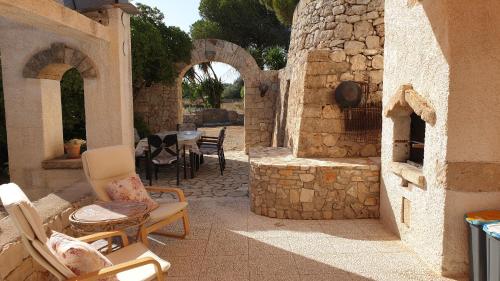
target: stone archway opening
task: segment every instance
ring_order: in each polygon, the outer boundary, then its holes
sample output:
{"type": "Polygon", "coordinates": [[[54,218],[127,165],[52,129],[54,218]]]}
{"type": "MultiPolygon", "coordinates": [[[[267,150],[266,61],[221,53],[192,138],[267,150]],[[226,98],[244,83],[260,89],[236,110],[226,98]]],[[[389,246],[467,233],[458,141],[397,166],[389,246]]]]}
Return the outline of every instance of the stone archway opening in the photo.
{"type": "Polygon", "coordinates": [[[274,129],[276,99],[279,93],[279,82],[278,71],[261,70],[252,55],[239,46],[227,41],[215,39],[203,39],[193,41],[194,48],[191,53],[191,59],[189,63],[180,64],[176,67],[178,75],[172,85],[153,85],[148,88],[144,89],[145,93],[141,94],[138,99],[134,100],[134,110],[136,115],[143,119],[151,132],[158,132],[175,130],[177,124],[183,123],[184,113],[182,98],[182,86],[185,75],[193,66],[209,62],[225,63],[236,69],[244,82],[244,132],[240,138],[244,139],[245,151],[248,152],[251,147],[268,147],[272,145],[272,137],[274,129]]]}
{"type": "Polygon", "coordinates": [[[90,104],[91,97],[97,91],[96,87],[97,71],[91,59],[82,52],[63,43],[53,43],[50,47],[33,55],[23,68],[23,77],[29,79],[32,86],[40,95],[41,110],[44,117],[41,124],[44,136],[42,145],[44,152],[43,161],[61,158],[65,155],[64,142],[73,138],[91,139],[86,132],[87,115],[92,115],[90,108],[85,104],[90,104]],[[75,106],[75,101],[78,100],[76,108],[63,108],[63,100],[73,99],[71,103],[75,106]],[[64,133],[68,126],[73,126],[81,132],[77,134],[64,133]],[[63,120],[63,112],[74,120],[73,124],[67,124],[69,120],[63,120]],[[63,79],[66,87],[61,88],[63,79]],[[79,114],[84,116],[74,116],[79,114]]]}
{"type": "Polygon", "coordinates": [[[194,124],[209,136],[217,136],[223,126],[226,128],[226,136],[224,146],[226,150],[234,150],[239,151],[244,150],[244,120],[245,108],[244,103],[245,83],[237,69],[225,63],[212,62],[196,65],[189,69],[182,80],[182,95],[183,123],[194,124]]]}
{"type": "Polygon", "coordinates": [[[72,68],[67,71],[63,75],[60,83],[61,89],[62,118],[63,126],[63,138],[66,142],[71,139],[86,139],[87,137],[86,133],[85,110],[84,83],[83,77],[76,68],[72,68]]]}
{"type": "MultiPolygon", "coordinates": [[[[190,63],[179,66],[179,74],[176,81],[177,95],[177,100],[182,101],[182,82],[187,72],[195,66],[204,63],[214,62],[227,64],[237,70],[240,74],[241,80],[244,80],[244,95],[243,99],[244,117],[244,144],[246,152],[251,146],[270,146],[273,126],[274,106],[274,94],[272,90],[273,82],[277,82],[269,78],[268,71],[262,71],[251,54],[241,47],[227,41],[214,39],[195,40],[190,63]]],[[[183,114],[182,102],[179,102],[178,109],[178,118],[179,122],[183,122],[184,115],[183,114]]]]}
{"type": "Polygon", "coordinates": [[[233,67],[224,63],[213,62],[196,65],[188,70],[182,80],[182,96],[184,103],[184,113],[195,112],[200,109],[206,108],[223,109],[236,109],[243,110],[244,85],[244,81],[241,77],[241,74],[233,67]],[[231,101],[241,101],[241,104],[235,105],[234,108],[227,104],[231,101]]]}

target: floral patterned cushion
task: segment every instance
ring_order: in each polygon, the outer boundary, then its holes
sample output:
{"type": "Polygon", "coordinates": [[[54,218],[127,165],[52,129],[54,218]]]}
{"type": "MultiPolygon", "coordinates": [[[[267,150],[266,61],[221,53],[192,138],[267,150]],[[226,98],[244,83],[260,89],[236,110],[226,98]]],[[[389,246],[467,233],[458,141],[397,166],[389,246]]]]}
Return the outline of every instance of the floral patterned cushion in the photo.
{"type": "Polygon", "coordinates": [[[121,180],[116,180],[109,183],[106,189],[106,191],[110,198],[114,201],[136,201],[146,203],[151,210],[158,208],[158,203],[151,199],[142,182],[138,175],[134,175],[121,180]]]}
{"type": "MultiPolygon", "coordinates": [[[[105,267],[113,266],[112,262],[90,245],[84,242],[82,242],[74,238],[58,232],[53,231],[48,243],[49,248],[56,257],[77,276],[87,273],[97,271],[105,267]]],[[[118,281],[118,279],[114,276],[97,279],[100,281],[118,281]]]]}

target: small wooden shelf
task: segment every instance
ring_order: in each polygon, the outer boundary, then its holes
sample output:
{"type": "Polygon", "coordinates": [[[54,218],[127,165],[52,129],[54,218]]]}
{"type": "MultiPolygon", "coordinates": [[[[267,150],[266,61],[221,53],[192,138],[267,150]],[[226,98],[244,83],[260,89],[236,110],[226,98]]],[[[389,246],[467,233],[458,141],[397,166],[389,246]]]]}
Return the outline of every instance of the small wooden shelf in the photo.
{"type": "Polygon", "coordinates": [[[64,157],[60,157],[62,158],[50,159],[52,160],[46,160],[42,162],[42,168],[46,170],[59,169],[82,169],[83,167],[81,158],[77,159],[68,159],[64,157]]]}

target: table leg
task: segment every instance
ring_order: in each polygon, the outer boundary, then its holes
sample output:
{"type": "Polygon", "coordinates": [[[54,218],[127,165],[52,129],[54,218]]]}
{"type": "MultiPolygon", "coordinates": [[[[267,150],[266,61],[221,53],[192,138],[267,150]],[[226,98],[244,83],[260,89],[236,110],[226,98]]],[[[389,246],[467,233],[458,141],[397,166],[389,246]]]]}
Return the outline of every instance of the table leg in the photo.
{"type": "Polygon", "coordinates": [[[186,159],[186,154],[185,145],[183,145],[183,161],[184,175],[184,179],[187,179],[187,174],[186,159]]]}
{"type": "Polygon", "coordinates": [[[194,154],[190,152],[189,154],[190,162],[191,178],[194,178],[195,176],[195,161],[194,157],[195,158],[194,154]]]}

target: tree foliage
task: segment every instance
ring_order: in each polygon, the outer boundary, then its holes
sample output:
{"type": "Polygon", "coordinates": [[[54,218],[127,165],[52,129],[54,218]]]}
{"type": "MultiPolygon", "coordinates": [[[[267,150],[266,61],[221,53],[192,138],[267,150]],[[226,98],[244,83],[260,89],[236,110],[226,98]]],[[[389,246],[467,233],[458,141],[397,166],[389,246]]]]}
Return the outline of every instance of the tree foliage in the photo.
{"type": "Polygon", "coordinates": [[[222,99],[221,97],[225,87],[221,80],[217,75],[210,62],[200,64],[189,69],[185,75],[183,86],[183,97],[189,98],[192,102],[197,99],[201,99],[205,105],[205,106],[213,108],[220,108],[222,99]],[[198,67],[199,71],[196,71],[195,67],[198,67]]]}
{"type": "Polygon", "coordinates": [[[132,62],[132,68],[134,97],[142,87],[150,85],[153,83],[171,83],[175,78],[177,74],[175,68],[175,64],[179,62],[189,62],[192,48],[192,41],[188,35],[177,27],[166,26],[164,22],[164,15],[159,9],[138,3],[140,14],[131,17],[132,62]]]}
{"type": "Polygon", "coordinates": [[[239,78],[235,80],[232,84],[225,84],[224,86],[224,90],[222,94],[222,98],[225,99],[241,99],[241,90],[243,86],[244,88],[244,83],[242,79],[239,76],[239,78]]]}
{"type": "Polygon", "coordinates": [[[287,53],[286,49],[283,48],[278,46],[276,46],[265,49],[263,54],[264,62],[265,66],[269,69],[273,70],[277,70],[281,69],[285,67],[287,62],[287,53]]]}
{"type": "Polygon", "coordinates": [[[274,13],[268,9],[257,0],[201,0],[199,9],[202,19],[198,21],[191,26],[191,35],[194,39],[215,38],[229,41],[248,49],[261,67],[264,67],[263,51],[268,47],[277,46],[282,46],[286,48],[289,44],[290,36],[290,29],[279,22],[274,13]]]}
{"type": "Polygon", "coordinates": [[[66,141],[75,138],[82,139],[86,139],[85,115],[84,94],[83,80],[78,70],[73,68],[67,71],[64,75],[61,81],[61,98],[63,122],[63,136],[66,141]]]}
{"type": "Polygon", "coordinates": [[[296,7],[300,0],[259,0],[266,8],[275,12],[276,16],[280,22],[287,26],[291,26],[293,21],[293,15],[296,7]]]}

